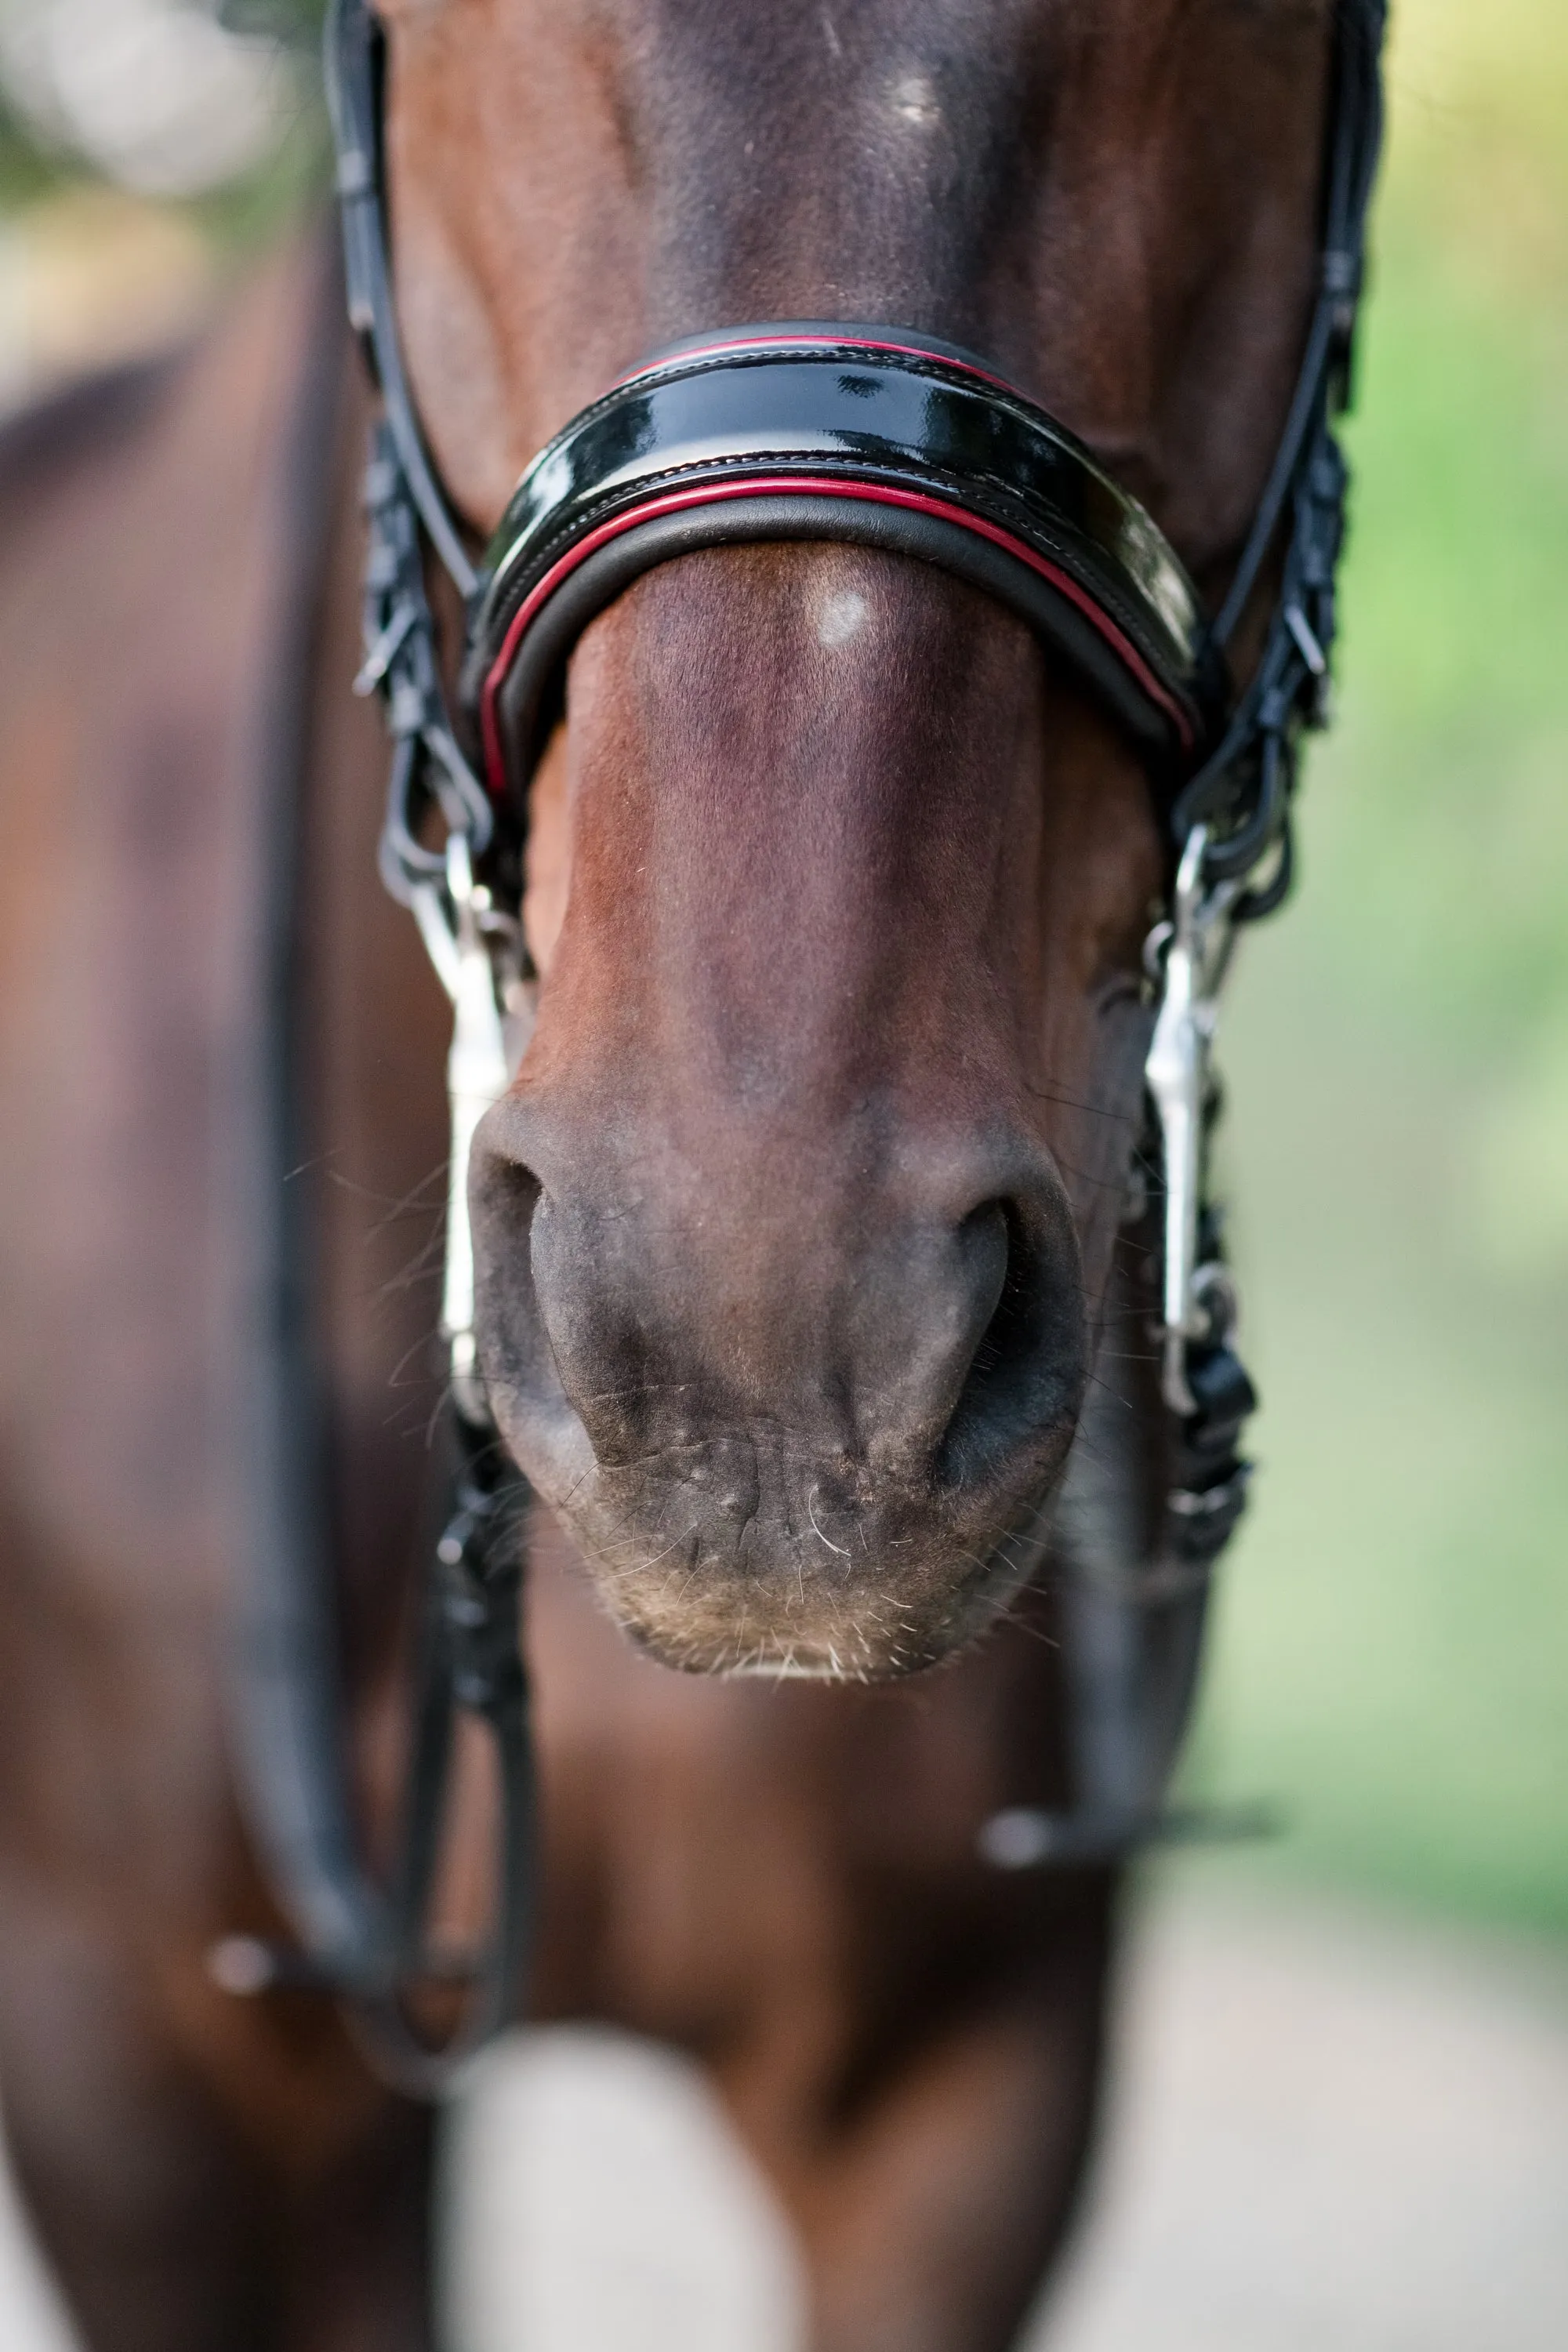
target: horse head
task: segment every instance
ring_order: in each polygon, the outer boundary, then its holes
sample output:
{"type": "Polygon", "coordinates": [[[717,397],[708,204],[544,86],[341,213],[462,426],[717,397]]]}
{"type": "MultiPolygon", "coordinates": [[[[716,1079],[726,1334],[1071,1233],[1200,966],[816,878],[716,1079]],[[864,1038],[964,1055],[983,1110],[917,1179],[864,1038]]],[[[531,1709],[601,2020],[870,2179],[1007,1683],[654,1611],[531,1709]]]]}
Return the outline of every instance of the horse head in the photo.
{"type": "MultiPolygon", "coordinates": [[[[658,1658],[694,1670],[883,1678],[930,1664],[977,1634],[1034,1571],[1091,1370],[1139,1129],[1150,1015],[1142,950],[1170,882],[1170,845],[1143,755],[1034,630],[973,583],[884,549],[813,542],[708,547],[647,571],[588,625],[571,654],[562,712],[530,785],[528,928],[543,978],[534,1034],[514,1085],[480,1128],[472,1183],[482,1362],[504,1440],[573,1533],[605,1604],[658,1658]]],[[[388,169],[399,318],[420,414],[442,478],[476,531],[492,530],[531,452],[653,346],[751,320],[872,320],[967,346],[1062,421],[1147,507],[1208,599],[1223,596],[1279,442],[1314,286],[1331,7],[1321,0],[388,0],[388,169]]]]}

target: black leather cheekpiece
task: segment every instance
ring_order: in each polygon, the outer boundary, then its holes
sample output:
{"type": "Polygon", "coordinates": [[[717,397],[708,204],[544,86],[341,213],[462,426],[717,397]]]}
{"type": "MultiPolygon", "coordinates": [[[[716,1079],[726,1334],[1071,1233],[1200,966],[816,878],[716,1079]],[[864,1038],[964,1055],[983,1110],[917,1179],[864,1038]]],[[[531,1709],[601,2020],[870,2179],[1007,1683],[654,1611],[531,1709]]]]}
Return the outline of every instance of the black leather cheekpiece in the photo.
{"type": "Polygon", "coordinates": [[[966,352],[883,325],[759,325],[723,331],[660,354],[569,424],[529,467],[489,550],[466,675],[493,793],[521,793],[567,656],[589,621],[646,570],[700,547],[766,541],[845,541],[926,560],[997,596],[1067,660],[1130,735],[1157,761],[1188,764],[1204,731],[1197,682],[1205,633],[1196,593],[1175,554],[1142,508],[1105,474],[1078,439],[966,352]]]}

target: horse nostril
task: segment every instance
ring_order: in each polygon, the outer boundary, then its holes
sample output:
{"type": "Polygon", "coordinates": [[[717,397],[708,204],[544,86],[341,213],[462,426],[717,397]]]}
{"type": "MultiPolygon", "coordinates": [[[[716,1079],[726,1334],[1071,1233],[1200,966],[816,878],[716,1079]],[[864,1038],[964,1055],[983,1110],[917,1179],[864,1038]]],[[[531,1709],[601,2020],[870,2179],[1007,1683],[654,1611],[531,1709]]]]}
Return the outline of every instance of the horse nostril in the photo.
{"type": "Polygon", "coordinates": [[[1034,1444],[1055,1444],[1076,1402],[1086,1356],[1075,1266],[1067,1265],[1052,1236],[1037,1233],[1016,1201],[991,1201],[971,1213],[963,1229],[993,1286],[993,1308],[976,1346],[937,1458],[938,1484],[953,1487],[984,1475],[999,1459],[1034,1444]]]}

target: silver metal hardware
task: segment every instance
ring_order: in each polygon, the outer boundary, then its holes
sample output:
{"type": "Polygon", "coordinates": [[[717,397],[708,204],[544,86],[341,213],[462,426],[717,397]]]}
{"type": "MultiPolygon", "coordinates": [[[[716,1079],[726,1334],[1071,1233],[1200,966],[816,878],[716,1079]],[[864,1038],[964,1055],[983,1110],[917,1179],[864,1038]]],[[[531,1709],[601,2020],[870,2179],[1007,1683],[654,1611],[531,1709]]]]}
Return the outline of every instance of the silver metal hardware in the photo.
{"type": "Polygon", "coordinates": [[[459,1412],[475,1426],[488,1426],[490,1414],[476,1357],[474,1265],[467,1184],[473,1138],[481,1117],[507,1089],[527,1044],[531,1010],[525,983],[521,925],[495,910],[489,889],[474,881],[468,835],[457,829],[447,839],[445,883],[423,882],[411,893],[411,903],[426,950],[454,1008],[454,1030],[447,1065],[450,1139],[441,1332],[449,1350],[452,1396],[459,1412]]]}
{"type": "MultiPolygon", "coordinates": [[[[1159,1117],[1164,1161],[1165,1211],[1162,1391],[1169,1407],[1184,1418],[1197,1410],[1187,1377],[1188,1344],[1210,1336],[1217,1318],[1209,1303],[1221,1268],[1199,1267],[1198,1252],[1203,1180],[1205,1113],[1218,998],[1235,937],[1230,915],[1245,885],[1237,879],[1204,887],[1204,864],[1209,831],[1200,824],[1187,835],[1175,884],[1173,918],[1152,932],[1149,950],[1161,959],[1162,994],[1145,1067],[1145,1080],[1159,1117]]],[[[1227,1320],[1234,1320],[1234,1294],[1230,1296],[1227,1320]]]]}

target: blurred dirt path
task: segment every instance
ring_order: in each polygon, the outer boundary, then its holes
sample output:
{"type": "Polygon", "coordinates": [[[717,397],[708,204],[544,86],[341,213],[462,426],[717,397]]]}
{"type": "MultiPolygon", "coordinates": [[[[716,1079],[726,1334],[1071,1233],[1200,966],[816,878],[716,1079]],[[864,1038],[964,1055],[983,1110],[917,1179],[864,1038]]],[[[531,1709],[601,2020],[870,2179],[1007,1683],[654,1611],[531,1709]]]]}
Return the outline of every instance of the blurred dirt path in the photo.
{"type": "Polygon", "coordinates": [[[1152,1899],[1128,1990],[1121,2072],[1089,2225],[1030,2352],[1561,2352],[1568,2343],[1568,1952],[1542,1952],[1314,1905],[1245,1908],[1194,1866],[1152,1899]]]}
{"type": "MultiPolygon", "coordinates": [[[[1568,1958],[1303,1903],[1246,1904],[1190,1866],[1151,1894],[1126,1982],[1121,2075],[1093,2208],[1078,2250],[1023,2352],[1561,2352],[1568,2341],[1568,1958]]],[[[454,2352],[795,2352],[799,2338],[791,2258],[765,2195],[738,2159],[696,2076],[660,2052],[585,2031],[517,2037],[453,2119],[447,2166],[447,2298],[454,2352]]],[[[0,2344],[8,2352],[68,2352],[70,2340],[9,2205],[0,2212],[0,2344]]]]}

